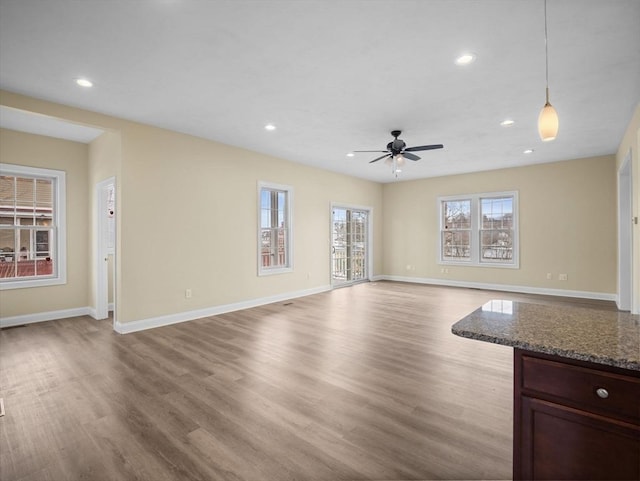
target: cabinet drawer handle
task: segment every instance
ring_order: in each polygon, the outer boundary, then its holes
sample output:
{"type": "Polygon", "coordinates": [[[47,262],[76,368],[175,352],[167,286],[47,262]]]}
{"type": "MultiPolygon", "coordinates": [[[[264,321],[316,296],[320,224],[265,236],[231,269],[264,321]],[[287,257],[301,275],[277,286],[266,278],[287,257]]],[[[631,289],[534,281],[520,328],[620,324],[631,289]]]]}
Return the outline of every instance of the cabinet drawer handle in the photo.
{"type": "Polygon", "coordinates": [[[596,391],[596,393],[600,398],[605,399],[609,397],[609,395],[608,391],[604,388],[598,388],[596,391]]]}

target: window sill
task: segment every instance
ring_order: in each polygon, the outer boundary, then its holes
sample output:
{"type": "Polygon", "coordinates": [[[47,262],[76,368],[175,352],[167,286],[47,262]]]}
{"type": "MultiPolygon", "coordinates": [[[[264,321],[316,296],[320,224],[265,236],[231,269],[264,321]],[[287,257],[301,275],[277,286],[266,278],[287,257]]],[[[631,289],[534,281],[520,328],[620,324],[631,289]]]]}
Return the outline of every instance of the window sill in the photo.
{"type": "Polygon", "coordinates": [[[519,269],[519,262],[510,263],[486,262],[481,263],[468,261],[450,261],[440,260],[437,264],[445,266],[470,267],[494,268],[519,269]]]}
{"type": "Polygon", "coordinates": [[[293,272],[293,268],[289,267],[282,267],[282,268],[260,269],[258,273],[258,277],[274,275],[293,272]]]}
{"type": "Polygon", "coordinates": [[[24,288],[44,287],[51,286],[66,284],[66,278],[56,277],[47,277],[49,278],[35,279],[30,279],[10,281],[4,281],[0,282],[0,291],[24,288]]]}

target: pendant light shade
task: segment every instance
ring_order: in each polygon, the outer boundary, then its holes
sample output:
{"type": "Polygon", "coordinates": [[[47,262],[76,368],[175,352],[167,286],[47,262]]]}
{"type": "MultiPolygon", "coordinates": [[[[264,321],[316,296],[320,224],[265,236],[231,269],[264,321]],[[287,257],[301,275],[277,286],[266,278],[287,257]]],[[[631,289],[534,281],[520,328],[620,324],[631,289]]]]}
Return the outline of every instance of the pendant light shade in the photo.
{"type": "Polygon", "coordinates": [[[548,94],[548,87],[547,89],[547,99],[545,104],[539,115],[538,124],[538,129],[540,137],[542,141],[549,141],[554,140],[557,136],[559,125],[559,121],[557,113],[554,107],[549,103],[548,94]]]}
{"type": "Polygon", "coordinates": [[[559,122],[558,115],[555,109],[549,102],[548,61],[548,46],[547,23],[547,4],[546,0],[544,2],[545,30],[545,56],[546,78],[546,102],[539,115],[538,122],[538,129],[540,137],[542,141],[550,141],[556,139],[559,128],[559,122]]]}

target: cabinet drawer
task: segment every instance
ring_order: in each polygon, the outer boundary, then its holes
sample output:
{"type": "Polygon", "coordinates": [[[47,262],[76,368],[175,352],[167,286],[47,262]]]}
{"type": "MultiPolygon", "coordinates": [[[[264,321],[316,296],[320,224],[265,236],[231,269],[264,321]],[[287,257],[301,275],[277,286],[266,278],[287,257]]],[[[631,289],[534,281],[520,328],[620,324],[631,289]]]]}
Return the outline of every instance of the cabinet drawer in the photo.
{"type": "Polygon", "coordinates": [[[636,377],[613,373],[527,356],[522,356],[522,389],[543,398],[549,398],[555,400],[563,400],[566,404],[576,406],[600,414],[611,416],[636,423],[640,423],[640,377],[636,377]]]}

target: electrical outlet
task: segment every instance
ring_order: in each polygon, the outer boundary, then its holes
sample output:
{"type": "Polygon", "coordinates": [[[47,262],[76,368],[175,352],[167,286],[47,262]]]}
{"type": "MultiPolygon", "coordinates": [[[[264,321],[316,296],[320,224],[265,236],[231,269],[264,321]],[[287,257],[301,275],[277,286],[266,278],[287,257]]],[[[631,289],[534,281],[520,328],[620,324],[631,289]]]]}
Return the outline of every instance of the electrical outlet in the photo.
{"type": "Polygon", "coordinates": [[[186,289],[185,292],[185,298],[188,299],[192,298],[192,290],[190,289],[186,289]]]}
{"type": "Polygon", "coordinates": [[[553,277],[552,273],[547,273],[546,276],[547,280],[552,280],[553,278],[553,277]]]}
{"type": "Polygon", "coordinates": [[[558,275],[558,280],[563,281],[567,281],[568,279],[568,275],[565,273],[558,275]]]}

